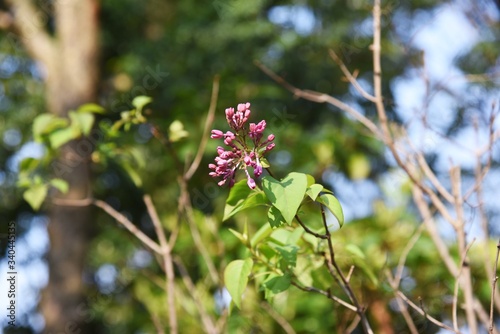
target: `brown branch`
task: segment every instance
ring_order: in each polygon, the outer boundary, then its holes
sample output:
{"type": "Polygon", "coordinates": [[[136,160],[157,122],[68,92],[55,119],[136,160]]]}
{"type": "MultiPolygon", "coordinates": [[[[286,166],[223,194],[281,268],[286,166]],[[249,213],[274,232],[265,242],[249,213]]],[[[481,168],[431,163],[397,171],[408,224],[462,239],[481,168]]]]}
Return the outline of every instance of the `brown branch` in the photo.
{"type": "Polygon", "coordinates": [[[192,281],[188,273],[186,268],[183,263],[181,257],[175,256],[173,260],[177,267],[184,284],[192,297],[195,303],[196,308],[197,308],[201,318],[205,331],[210,334],[214,334],[219,333],[211,318],[203,306],[203,302],[198,293],[196,287],[192,281]]]}
{"type": "Polygon", "coordinates": [[[367,100],[371,102],[376,102],[376,101],[375,97],[364,90],[357,80],[351,73],[347,68],[343,61],[341,59],[331,48],[329,51],[330,58],[331,57],[340,68],[348,80],[363,97],[367,100]]]}
{"type": "Polygon", "coordinates": [[[184,175],[184,180],[190,180],[191,178],[198,168],[203,156],[204,151],[209,138],[210,129],[214,121],[218,97],[220,76],[216,75],[213,80],[211,100],[204,129],[199,147],[196,155],[192,163],[187,171],[184,175]]]}
{"type": "Polygon", "coordinates": [[[302,90],[292,85],[258,61],[254,61],[255,65],[268,76],[296,96],[307,100],[319,103],[328,103],[346,112],[366,127],[376,136],[381,139],[383,138],[382,134],[379,130],[375,123],[363,115],[363,114],[352,107],[337,99],[329,95],[309,90],[302,90]]]}
{"type": "Polygon", "coordinates": [[[166,301],[169,314],[169,322],[170,332],[174,334],[178,332],[178,327],[175,300],[175,281],[174,283],[175,276],[172,259],[171,246],[168,244],[166,236],[156,210],[149,195],[145,195],[143,199],[156,231],[160,244],[166,277],[165,283],[166,301]]]}
{"type": "Polygon", "coordinates": [[[365,313],[365,309],[361,305],[358,300],[348,281],[338,265],[335,259],[335,255],[330,231],[329,231],[326,219],[324,207],[325,206],[321,205],[321,213],[322,217],[323,225],[325,229],[325,234],[327,238],[327,242],[329,250],[329,257],[327,261],[329,271],[334,279],[337,280],[337,278],[333,271],[331,267],[332,266],[334,267],[336,272],[340,278],[342,282],[340,285],[344,290],[356,308],[356,312],[361,319],[361,323],[365,333],[373,333],[365,313]]]}
{"type": "Polygon", "coordinates": [[[459,281],[462,270],[463,271],[466,260],[467,254],[470,248],[475,240],[473,240],[466,248],[461,256],[461,262],[459,268],[459,272],[455,282],[453,298],[452,309],[452,314],[453,324],[456,331],[458,331],[457,312],[458,290],[459,292],[459,281]]]}
{"type": "Polygon", "coordinates": [[[438,326],[444,329],[446,329],[454,333],[459,333],[452,328],[441,322],[428,314],[427,313],[424,309],[418,306],[414,303],[405,295],[399,290],[395,291],[399,297],[420,314],[433,323],[438,326]]]}
{"type": "Polygon", "coordinates": [[[288,321],[280,314],[268,303],[264,301],[260,303],[261,307],[276,321],[287,334],[293,334],[297,333],[295,331],[288,321]]]}
{"type": "Polygon", "coordinates": [[[473,293],[471,271],[467,258],[467,248],[465,230],[465,226],[463,206],[463,199],[461,191],[461,173],[459,167],[456,166],[451,168],[450,173],[451,184],[452,190],[452,194],[455,200],[454,204],[457,218],[453,226],[455,229],[459,251],[464,257],[462,260],[466,265],[459,267],[459,271],[457,275],[457,280],[461,280],[461,283],[464,294],[465,310],[468,326],[472,334],[477,333],[477,320],[474,309],[474,297],[473,293]]]}
{"type": "MultiPolygon", "coordinates": [[[[388,268],[385,270],[385,274],[392,289],[397,303],[400,311],[412,334],[419,334],[418,330],[415,325],[413,320],[407,309],[407,305],[404,305],[403,300],[397,295],[396,291],[398,291],[401,278],[401,274],[397,274],[396,273],[396,277],[393,277],[391,272],[388,268]],[[399,275],[399,279],[398,276],[399,275]]],[[[398,268],[399,270],[399,265],[398,268]]]]}
{"type": "Polygon", "coordinates": [[[93,203],[96,206],[102,209],[112,217],[114,218],[121,224],[130,232],[134,235],[146,246],[152,250],[157,254],[162,255],[162,250],[160,246],[156,242],[151,239],[134,225],[130,220],[122,214],[114,209],[110,205],[103,201],[99,200],[94,200],[93,203]]]}
{"type": "Polygon", "coordinates": [[[493,273],[492,282],[491,300],[490,302],[489,323],[489,333],[493,333],[494,325],[494,320],[493,316],[494,312],[494,299],[496,288],[496,284],[498,280],[497,272],[498,268],[498,263],[500,252],[500,239],[497,244],[497,249],[496,256],[493,273]]]}
{"type": "Polygon", "coordinates": [[[21,39],[27,50],[31,54],[33,58],[44,64],[48,69],[52,69],[54,64],[54,57],[56,54],[56,47],[54,41],[46,31],[44,26],[45,22],[38,21],[45,15],[45,20],[49,19],[48,14],[43,12],[35,7],[30,0],[10,0],[8,1],[14,14],[13,27],[21,39]]]}
{"type": "Polygon", "coordinates": [[[313,287],[307,286],[303,286],[299,284],[296,282],[292,281],[291,284],[299,289],[303,291],[310,292],[314,292],[323,295],[328,298],[355,312],[357,312],[357,308],[353,305],[348,303],[341,299],[333,295],[328,291],[326,291],[313,287]]]}

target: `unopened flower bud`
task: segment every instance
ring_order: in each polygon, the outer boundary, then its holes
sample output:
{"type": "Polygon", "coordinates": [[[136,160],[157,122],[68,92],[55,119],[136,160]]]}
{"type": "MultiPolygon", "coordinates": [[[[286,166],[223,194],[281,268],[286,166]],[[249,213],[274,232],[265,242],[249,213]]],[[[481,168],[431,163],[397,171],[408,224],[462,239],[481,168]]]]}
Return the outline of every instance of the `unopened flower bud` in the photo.
{"type": "Polygon", "coordinates": [[[224,133],[222,131],[214,129],[214,130],[211,131],[211,138],[214,139],[218,139],[223,137],[224,135],[224,133]]]}

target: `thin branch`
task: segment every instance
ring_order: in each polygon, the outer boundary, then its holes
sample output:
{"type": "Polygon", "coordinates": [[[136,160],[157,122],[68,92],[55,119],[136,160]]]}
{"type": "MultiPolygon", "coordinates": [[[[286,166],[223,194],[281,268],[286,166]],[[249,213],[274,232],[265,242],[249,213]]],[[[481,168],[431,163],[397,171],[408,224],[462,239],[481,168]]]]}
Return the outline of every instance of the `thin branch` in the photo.
{"type": "Polygon", "coordinates": [[[492,281],[491,301],[490,302],[489,323],[489,333],[493,333],[494,325],[494,317],[493,319],[494,311],[494,299],[496,288],[496,284],[498,280],[497,272],[498,268],[498,263],[500,251],[500,239],[497,244],[497,249],[494,267],[492,281]]]}
{"type": "Polygon", "coordinates": [[[181,277],[185,285],[192,297],[195,302],[195,305],[200,315],[205,331],[210,334],[214,334],[219,333],[211,318],[203,306],[203,302],[198,293],[196,287],[192,281],[188,273],[186,268],[183,263],[181,258],[175,255],[173,260],[177,267],[179,271],[181,277]]]}
{"type": "Polygon", "coordinates": [[[427,313],[424,309],[418,306],[414,303],[399,290],[396,291],[396,292],[399,298],[403,300],[410,306],[420,314],[433,323],[438,326],[444,329],[446,329],[454,333],[459,333],[452,328],[441,322],[428,314],[427,313]]]}
{"type": "Polygon", "coordinates": [[[470,248],[475,240],[473,240],[466,248],[461,256],[461,262],[459,268],[459,272],[455,282],[453,299],[452,306],[452,316],[454,328],[458,332],[457,309],[458,296],[459,286],[459,281],[461,273],[463,270],[466,260],[467,254],[470,248]]]}
{"type": "Polygon", "coordinates": [[[420,237],[425,226],[423,224],[418,227],[416,232],[408,242],[403,251],[399,260],[397,268],[394,282],[396,285],[398,288],[401,280],[407,256],[416,243],[420,237]]]}
{"type": "Polygon", "coordinates": [[[331,48],[329,51],[330,58],[331,57],[340,68],[341,70],[348,80],[363,97],[367,100],[375,103],[376,101],[375,97],[364,90],[357,80],[351,73],[347,68],[343,61],[341,59],[331,48]]]}
{"type": "Polygon", "coordinates": [[[413,320],[410,315],[407,308],[409,308],[404,303],[402,299],[398,296],[396,292],[399,288],[400,279],[393,277],[391,272],[389,269],[385,269],[385,274],[391,287],[392,287],[393,291],[398,307],[404,318],[412,334],[418,334],[418,330],[415,325],[413,320]]]}
{"type": "Polygon", "coordinates": [[[330,266],[334,267],[336,272],[340,278],[342,282],[341,286],[347,294],[352,302],[356,308],[357,313],[361,319],[361,323],[363,328],[366,333],[373,333],[365,313],[365,309],[362,307],[352,289],[349,282],[344,275],[342,271],[338,265],[335,259],[335,255],[330,231],[329,231],[326,219],[324,207],[325,206],[321,205],[321,213],[322,217],[323,225],[325,229],[325,235],[327,236],[327,240],[329,251],[329,257],[327,261],[328,266],[327,266],[333,278],[337,280],[336,276],[333,272],[330,266]]]}
{"type": "Polygon", "coordinates": [[[444,263],[450,273],[455,277],[458,273],[458,268],[449,252],[449,251],[436,226],[436,224],[428,206],[423,196],[424,196],[422,190],[416,186],[412,188],[413,199],[423,219],[423,222],[439,254],[441,259],[444,263]]]}
{"type": "Polygon", "coordinates": [[[303,291],[309,292],[313,292],[318,293],[334,301],[351,310],[355,312],[357,312],[357,308],[353,305],[348,303],[341,299],[333,295],[328,291],[326,291],[313,287],[307,286],[303,286],[299,284],[296,282],[292,281],[291,284],[299,289],[303,291]]]}
{"type": "Polygon", "coordinates": [[[175,275],[173,267],[171,252],[171,246],[168,244],[166,236],[156,210],[149,195],[145,195],[143,198],[152,221],[161,246],[163,260],[166,274],[165,289],[167,297],[166,299],[169,315],[169,322],[170,332],[174,334],[178,332],[178,327],[175,300],[175,275]]]}
{"type": "Polygon", "coordinates": [[[264,301],[260,303],[261,307],[276,321],[287,334],[293,334],[297,333],[295,331],[288,321],[280,314],[268,303],[264,301]]]}
{"type": "Polygon", "coordinates": [[[461,189],[461,171],[459,167],[455,166],[450,169],[450,174],[452,193],[455,200],[454,203],[457,217],[455,223],[453,224],[457,237],[458,251],[465,257],[460,261],[466,264],[459,267],[459,271],[456,277],[461,283],[464,294],[465,311],[468,325],[472,334],[477,334],[477,320],[474,309],[474,299],[471,272],[467,259],[467,250],[463,204],[463,199],[461,189]]]}
{"type": "Polygon", "coordinates": [[[209,138],[210,129],[214,121],[218,97],[220,76],[216,75],[213,80],[211,100],[203,133],[202,138],[196,155],[191,165],[187,171],[184,175],[184,180],[190,180],[191,178],[198,168],[203,156],[204,151],[209,138]]]}
{"type": "Polygon", "coordinates": [[[160,246],[156,242],[151,239],[134,225],[130,220],[122,214],[114,209],[110,205],[103,201],[99,200],[94,200],[93,203],[96,206],[102,209],[112,217],[114,218],[141,241],[145,245],[156,253],[162,256],[162,250],[160,246]]]}
{"type": "Polygon", "coordinates": [[[354,108],[335,98],[329,95],[309,90],[302,90],[292,85],[258,61],[254,61],[255,65],[261,69],[265,74],[288,90],[296,96],[308,100],[319,103],[327,103],[333,105],[346,112],[362,124],[380,139],[384,139],[376,124],[354,108]]]}

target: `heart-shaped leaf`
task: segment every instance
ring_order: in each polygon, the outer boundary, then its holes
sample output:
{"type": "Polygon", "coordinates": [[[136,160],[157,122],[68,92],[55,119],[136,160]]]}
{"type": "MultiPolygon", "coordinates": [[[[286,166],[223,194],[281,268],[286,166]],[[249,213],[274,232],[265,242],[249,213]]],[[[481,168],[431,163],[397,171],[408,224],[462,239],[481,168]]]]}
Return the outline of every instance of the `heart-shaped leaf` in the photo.
{"type": "Polygon", "coordinates": [[[231,296],[234,303],[238,308],[241,308],[241,299],[244,292],[248,283],[248,277],[251,272],[253,266],[253,262],[251,258],[248,258],[244,260],[236,260],[229,263],[224,272],[224,279],[226,287],[228,291],[231,296]]]}
{"type": "Polygon", "coordinates": [[[290,224],[297,212],[297,211],[301,204],[306,191],[308,182],[306,174],[293,172],[289,174],[283,179],[279,181],[269,176],[264,177],[262,181],[262,187],[267,197],[270,201],[281,213],[286,222],[290,224]]]}

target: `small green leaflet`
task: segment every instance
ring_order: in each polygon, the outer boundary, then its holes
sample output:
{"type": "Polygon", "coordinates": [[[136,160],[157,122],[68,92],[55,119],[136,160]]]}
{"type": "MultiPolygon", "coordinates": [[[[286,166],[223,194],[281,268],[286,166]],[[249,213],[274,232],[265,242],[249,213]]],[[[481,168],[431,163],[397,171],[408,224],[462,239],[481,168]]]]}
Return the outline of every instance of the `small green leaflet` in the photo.
{"type": "Polygon", "coordinates": [[[337,198],[331,194],[329,193],[323,193],[315,200],[318,202],[324,205],[337,219],[339,223],[340,227],[342,227],[344,222],[344,218],[342,208],[337,198]]]}
{"type": "Polygon", "coordinates": [[[231,188],[228,199],[226,201],[226,205],[224,211],[223,222],[230,218],[237,213],[243,210],[254,207],[266,204],[266,198],[263,192],[259,190],[253,190],[249,188],[245,179],[238,182],[231,188]]]}

